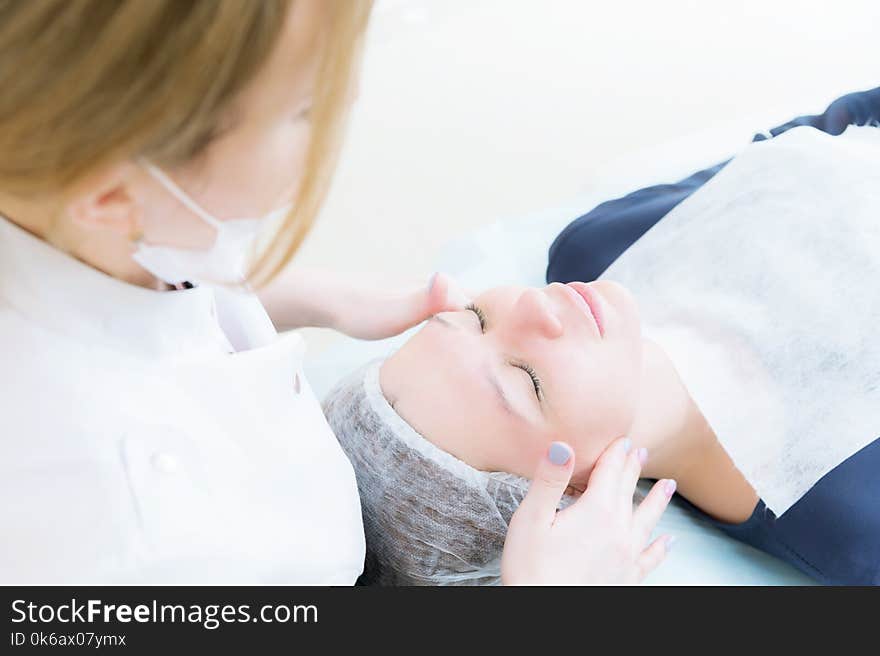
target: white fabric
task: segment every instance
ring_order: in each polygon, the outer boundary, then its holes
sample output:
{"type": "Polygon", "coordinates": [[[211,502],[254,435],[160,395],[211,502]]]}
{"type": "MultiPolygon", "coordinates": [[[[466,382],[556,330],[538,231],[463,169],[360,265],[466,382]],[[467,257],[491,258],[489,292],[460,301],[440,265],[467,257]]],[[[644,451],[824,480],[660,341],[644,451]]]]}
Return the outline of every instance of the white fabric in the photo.
{"type": "Polygon", "coordinates": [[[124,284],[78,262],[0,218],[0,417],[0,524],[5,528],[0,555],[0,583],[247,583],[352,584],[362,570],[365,547],[356,484],[351,466],[329,428],[302,370],[304,346],[298,334],[287,335],[262,348],[231,354],[215,317],[214,296],[208,287],[162,293],[124,284]]]}
{"type": "Polygon", "coordinates": [[[221,220],[203,208],[160,169],[147,161],[142,161],[140,165],[173,196],[201,220],[216,230],[215,240],[209,248],[200,250],[174,247],[161,244],[151,244],[144,240],[139,241],[132,258],[144,268],[159,279],[173,285],[185,282],[238,287],[246,287],[246,277],[255,254],[260,236],[270,227],[274,226],[292,210],[292,203],[287,202],[261,217],[252,217],[221,220]]]}
{"type": "Polygon", "coordinates": [[[245,279],[261,227],[258,219],[243,219],[223,222],[210,249],[189,249],[149,243],[143,240],[138,242],[132,259],[157,278],[173,285],[188,282],[203,284],[239,284],[245,279]]]}
{"type": "Polygon", "coordinates": [[[880,350],[875,343],[880,316],[880,141],[876,127],[860,127],[836,138],[808,127],[793,129],[775,139],[750,145],[705,186],[671,212],[616,261],[602,276],[626,284],[638,299],[647,333],[666,349],[723,446],[769,508],[780,516],[826,473],[880,435],[880,350]]]}
{"type": "Polygon", "coordinates": [[[264,346],[272,343],[279,337],[273,322],[256,294],[222,286],[211,286],[213,294],[218,323],[234,351],[243,351],[264,346]]]}

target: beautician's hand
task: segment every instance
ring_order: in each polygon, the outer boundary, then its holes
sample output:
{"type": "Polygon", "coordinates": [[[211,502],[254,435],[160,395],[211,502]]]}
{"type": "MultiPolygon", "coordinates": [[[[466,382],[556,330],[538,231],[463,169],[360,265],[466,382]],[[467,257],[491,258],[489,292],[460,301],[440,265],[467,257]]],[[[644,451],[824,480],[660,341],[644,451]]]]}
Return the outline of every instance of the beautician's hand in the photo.
{"type": "Polygon", "coordinates": [[[364,282],[354,275],[314,269],[290,268],[279,275],[268,287],[260,290],[260,297],[278,329],[283,330],[308,326],[333,328],[350,336],[362,339],[381,339],[398,334],[439,312],[464,309],[469,301],[468,295],[448,276],[441,273],[435,274],[427,284],[407,286],[390,289],[386,285],[364,282]]]}
{"type": "Polygon", "coordinates": [[[440,312],[464,309],[470,301],[467,294],[447,274],[435,273],[426,285],[404,290],[390,290],[364,286],[352,286],[346,294],[346,303],[339,311],[332,327],[350,336],[362,339],[380,339],[396,335],[440,312]]]}
{"type": "Polygon", "coordinates": [[[629,450],[629,440],[622,438],[612,443],[603,454],[592,471],[587,488],[578,500],[565,509],[557,512],[557,506],[570,480],[574,467],[574,454],[569,446],[558,441],[552,445],[540,464],[528,493],[511,520],[505,544],[501,567],[502,581],[505,585],[633,584],[639,582],[663,560],[672,543],[671,536],[663,535],[648,545],[648,539],[666,508],[675,488],[673,481],[663,480],[657,482],[643,502],[633,512],[632,499],[642,466],[639,450],[629,450]]]}

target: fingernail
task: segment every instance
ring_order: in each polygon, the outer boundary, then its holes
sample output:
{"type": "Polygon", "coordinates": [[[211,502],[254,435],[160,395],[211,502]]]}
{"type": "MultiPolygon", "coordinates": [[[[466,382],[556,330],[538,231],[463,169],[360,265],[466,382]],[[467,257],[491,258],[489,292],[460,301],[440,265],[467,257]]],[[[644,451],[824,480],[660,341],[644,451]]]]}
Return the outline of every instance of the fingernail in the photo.
{"type": "Polygon", "coordinates": [[[427,290],[429,294],[433,287],[439,272],[434,272],[431,276],[428,283],[427,290]]]}
{"type": "Polygon", "coordinates": [[[624,452],[628,454],[631,450],[632,442],[630,438],[626,438],[623,442],[623,446],[624,452]]]}
{"type": "Polygon", "coordinates": [[[645,465],[648,457],[648,452],[646,448],[639,448],[638,453],[638,457],[641,465],[645,465]]]}
{"type": "Polygon", "coordinates": [[[568,462],[571,456],[571,451],[566,444],[559,442],[553,442],[550,446],[548,453],[549,460],[555,465],[559,466],[564,465],[568,462]]]}
{"type": "Polygon", "coordinates": [[[668,479],[664,484],[664,491],[668,499],[672,497],[676,490],[677,484],[674,479],[668,479]]]}
{"type": "Polygon", "coordinates": [[[676,537],[669,535],[665,540],[665,549],[668,553],[672,548],[676,541],[676,537]]]}

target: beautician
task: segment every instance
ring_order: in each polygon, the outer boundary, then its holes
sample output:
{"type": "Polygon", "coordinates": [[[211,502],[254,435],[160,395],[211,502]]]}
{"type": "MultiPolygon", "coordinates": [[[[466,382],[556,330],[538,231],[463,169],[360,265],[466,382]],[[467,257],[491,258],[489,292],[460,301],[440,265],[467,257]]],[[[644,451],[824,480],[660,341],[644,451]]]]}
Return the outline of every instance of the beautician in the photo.
{"type": "MultiPolygon", "coordinates": [[[[297,333],[276,334],[275,327],[328,326],[363,339],[394,335],[441,310],[460,308],[464,295],[442,274],[418,290],[373,290],[324,274],[287,268],[321,206],[356,83],[356,68],[370,3],[352,1],[17,0],[0,7],[0,350],[0,465],[1,583],[249,583],[352,584],[362,571],[365,549],[356,481],[303,375],[303,341],[297,333]]],[[[669,540],[648,540],[666,505],[665,495],[653,494],[634,512],[631,496],[646,455],[621,438],[608,449],[579,502],[557,515],[556,506],[568,483],[575,457],[563,442],[549,445],[530,492],[510,526],[502,569],[505,583],[638,582],[664,558],[669,540]]]]}

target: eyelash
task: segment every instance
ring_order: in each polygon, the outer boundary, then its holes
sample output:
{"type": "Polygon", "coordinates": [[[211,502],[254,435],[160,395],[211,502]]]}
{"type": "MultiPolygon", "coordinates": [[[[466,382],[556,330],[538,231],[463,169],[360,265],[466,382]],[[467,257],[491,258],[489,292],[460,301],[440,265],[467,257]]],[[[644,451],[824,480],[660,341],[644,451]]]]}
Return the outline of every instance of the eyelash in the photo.
{"type": "Polygon", "coordinates": [[[482,309],[478,307],[473,304],[466,305],[466,310],[473,312],[477,316],[479,320],[480,326],[482,331],[485,332],[486,324],[486,316],[482,309]]]}
{"type": "Polygon", "coordinates": [[[526,372],[530,376],[537,396],[540,401],[543,398],[542,383],[532,367],[523,363],[510,363],[526,372]]]}
{"type": "MultiPolygon", "coordinates": [[[[521,369],[527,373],[530,377],[537,396],[540,401],[543,397],[542,384],[540,379],[532,367],[524,363],[513,363],[512,361],[511,365],[521,369]]],[[[486,322],[486,316],[482,309],[470,303],[466,308],[466,310],[473,312],[478,318],[481,327],[481,331],[485,332],[486,322]]]]}

